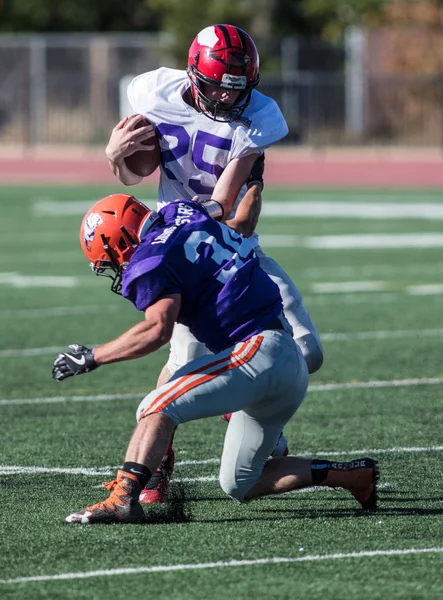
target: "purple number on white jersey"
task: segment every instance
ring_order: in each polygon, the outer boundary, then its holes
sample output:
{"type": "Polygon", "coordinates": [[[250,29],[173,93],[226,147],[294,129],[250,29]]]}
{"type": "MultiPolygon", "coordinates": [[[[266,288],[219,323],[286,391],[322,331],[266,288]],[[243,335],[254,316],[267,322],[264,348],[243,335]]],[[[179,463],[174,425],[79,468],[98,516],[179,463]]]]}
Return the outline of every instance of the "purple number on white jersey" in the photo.
{"type": "MultiPolygon", "coordinates": [[[[221,137],[201,130],[197,131],[193,148],[191,148],[191,139],[184,126],[161,123],[157,127],[158,135],[160,139],[165,135],[175,137],[177,141],[177,145],[167,150],[163,150],[161,154],[161,161],[164,170],[169,179],[174,180],[178,179],[166,165],[166,163],[178,160],[186,155],[192,150],[192,161],[197,168],[216,177],[217,180],[223,171],[223,167],[218,164],[214,164],[204,159],[205,148],[210,147],[228,152],[232,146],[232,140],[221,137]]],[[[191,177],[186,184],[197,194],[211,194],[213,189],[212,187],[205,186],[197,179],[191,177]]]]}

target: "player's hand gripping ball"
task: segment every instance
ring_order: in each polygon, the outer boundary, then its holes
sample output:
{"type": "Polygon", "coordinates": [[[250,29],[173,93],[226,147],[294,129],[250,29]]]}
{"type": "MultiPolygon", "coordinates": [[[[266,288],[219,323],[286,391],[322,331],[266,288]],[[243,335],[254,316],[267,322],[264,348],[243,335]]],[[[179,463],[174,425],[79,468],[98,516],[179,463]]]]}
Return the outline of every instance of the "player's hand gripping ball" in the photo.
{"type": "MultiPolygon", "coordinates": [[[[156,170],[160,163],[160,154],[161,156],[160,146],[154,130],[154,135],[145,140],[140,142],[142,145],[146,146],[146,150],[139,150],[125,159],[126,165],[132,173],[144,177],[151,175],[156,170]]],[[[141,129],[139,128],[152,125],[147,118],[145,118],[137,123],[134,129],[141,129]]]]}

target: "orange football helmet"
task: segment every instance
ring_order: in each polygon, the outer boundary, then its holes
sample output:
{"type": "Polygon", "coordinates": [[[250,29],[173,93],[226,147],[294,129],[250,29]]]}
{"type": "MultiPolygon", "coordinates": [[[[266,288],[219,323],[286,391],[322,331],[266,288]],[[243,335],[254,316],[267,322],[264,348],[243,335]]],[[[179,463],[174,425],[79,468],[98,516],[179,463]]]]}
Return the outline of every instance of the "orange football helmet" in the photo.
{"type": "Polygon", "coordinates": [[[116,293],[121,294],[121,282],[123,272],[130,259],[145,233],[157,218],[157,214],[131,195],[123,194],[113,194],[100,200],[89,209],[82,221],[80,229],[80,242],[83,252],[90,261],[91,268],[96,275],[110,277],[112,281],[111,289],[116,293]]]}

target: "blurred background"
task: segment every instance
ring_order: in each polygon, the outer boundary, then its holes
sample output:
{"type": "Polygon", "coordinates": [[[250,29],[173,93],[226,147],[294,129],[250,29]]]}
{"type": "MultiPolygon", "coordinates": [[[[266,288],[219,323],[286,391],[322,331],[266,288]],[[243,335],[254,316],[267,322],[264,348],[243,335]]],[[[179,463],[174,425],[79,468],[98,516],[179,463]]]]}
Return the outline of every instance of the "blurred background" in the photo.
{"type": "Polygon", "coordinates": [[[126,84],[131,76],[162,66],[185,68],[188,48],[196,33],[208,24],[220,22],[234,23],[246,29],[255,40],[260,53],[262,80],[260,91],[276,99],[288,121],[290,133],[280,144],[322,147],[366,144],[364,145],[441,148],[443,144],[443,0],[437,0],[173,0],[12,0],[0,0],[0,145],[31,148],[61,144],[103,147],[112,128],[125,108],[126,84]]]}

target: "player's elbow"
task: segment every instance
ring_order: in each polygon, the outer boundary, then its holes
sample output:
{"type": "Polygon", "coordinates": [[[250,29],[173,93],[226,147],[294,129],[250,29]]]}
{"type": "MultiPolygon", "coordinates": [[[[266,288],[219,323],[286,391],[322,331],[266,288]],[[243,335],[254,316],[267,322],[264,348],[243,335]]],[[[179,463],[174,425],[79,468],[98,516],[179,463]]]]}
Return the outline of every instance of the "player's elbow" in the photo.
{"type": "Polygon", "coordinates": [[[154,345],[159,348],[167,344],[170,340],[172,336],[174,323],[171,324],[168,320],[160,319],[152,326],[151,333],[154,345]]]}
{"type": "Polygon", "coordinates": [[[255,229],[255,225],[252,221],[234,218],[226,221],[226,225],[233,229],[236,233],[243,235],[245,237],[249,237],[253,234],[255,229]]]}
{"type": "Polygon", "coordinates": [[[236,229],[235,228],[236,232],[248,238],[249,237],[254,233],[255,228],[253,224],[248,222],[244,223],[240,223],[236,229]]]}

